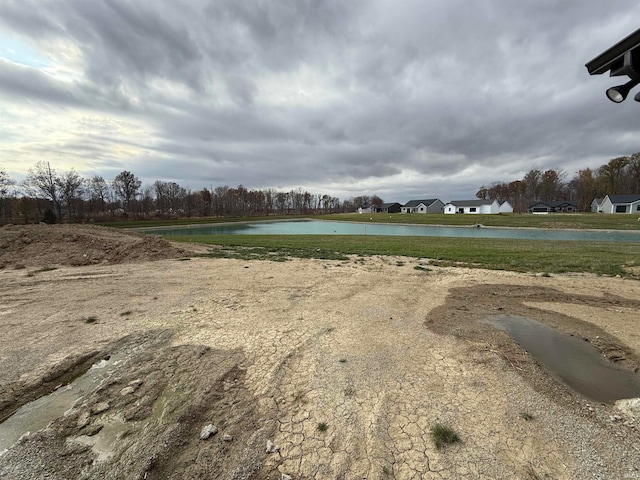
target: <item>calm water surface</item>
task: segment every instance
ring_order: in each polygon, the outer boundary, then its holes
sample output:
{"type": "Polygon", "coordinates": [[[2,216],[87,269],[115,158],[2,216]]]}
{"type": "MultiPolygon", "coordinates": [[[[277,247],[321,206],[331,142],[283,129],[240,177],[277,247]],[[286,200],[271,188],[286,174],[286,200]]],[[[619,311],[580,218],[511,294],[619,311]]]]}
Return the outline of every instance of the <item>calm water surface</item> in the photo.
{"type": "Polygon", "coordinates": [[[263,222],[219,225],[139,229],[145,233],[167,236],[240,234],[245,235],[363,235],[453,237],[481,238],[524,239],[623,242],[640,242],[640,232],[630,231],[596,231],[574,230],[524,229],[522,228],[458,227],[410,225],[385,225],[377,224],[310,220],[308,221],[285,221],[263,222]]]}
{"type": "Polygon", "coordinates": [[[640,377],[613,364],[604,358],[598,349],[582,339],[564,334],[538,321],[515,315],[494,315],[484,321],[507,333],[547,369],[549,373],[563,383],[586,397],[599,402],[612,403],[620,399],[640,397],[640,377]]]}

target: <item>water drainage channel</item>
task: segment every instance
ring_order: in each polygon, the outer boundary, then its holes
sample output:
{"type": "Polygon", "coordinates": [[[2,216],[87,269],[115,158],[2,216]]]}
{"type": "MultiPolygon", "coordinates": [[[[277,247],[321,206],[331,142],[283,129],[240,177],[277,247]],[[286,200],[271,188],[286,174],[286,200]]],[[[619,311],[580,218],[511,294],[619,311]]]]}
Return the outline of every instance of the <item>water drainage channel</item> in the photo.
{"type": "Polygon", "coordinates": [[[484,322],[506,332],[539,362],[540,362],[551,375],[575,391],[594,401],[605,403],[613,403],[617,400],[640,397],[640,380],[638,376],[613,364],[603,357],[597,348],[582,339],[564,334],[542,323],[525,317],[513,315],[497,315],[487,318],[484,322]]]}
{"type": "Polygon", "coordinates": [[[0,455],[4,454],[7,450],[18,441],[21,436],[29,432],[34,432],[45,428],[54,420],[72,409],[76,402],[95,389],[126,359],[127,355],[122,351],[109,358],[96,363],[84,374],[71,383],[60,387],[50,394],[41,397],[23,406],[12,415],[0,424],[0,455]]]}

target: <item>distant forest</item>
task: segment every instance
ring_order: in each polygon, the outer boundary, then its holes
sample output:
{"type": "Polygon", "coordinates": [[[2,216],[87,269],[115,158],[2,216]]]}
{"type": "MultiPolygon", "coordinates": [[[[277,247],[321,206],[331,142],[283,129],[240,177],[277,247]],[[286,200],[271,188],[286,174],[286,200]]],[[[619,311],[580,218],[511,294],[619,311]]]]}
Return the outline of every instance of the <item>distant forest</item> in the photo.
{"type": "MultiPolygon", "coordinates": [[[[123,171],[110,181],[100,176],[84,178],[74,170],[59,173],[47,162],[39,162],[30,168],[25,180],[18,184],[0,168],[0,224],[66,221],[102,221],[132,219],[220,216],[254,216],[354,212],[357,208],[384,203],[378,195],[357,196],[344,200],[325,194],[311,193],[301,188],[285,192],[272,189],[248,189],[241,185],[235,187],[221,186],[193,191],[176,183],[158,180],[150,185],[144,185],[133,172],[123,171]]],[[[640,152],[628,156],[615,158],[594,170],[588,168],[578,171],[572,179],[567,181],[567,173],[560,168],[543,171],[533,168],[522,179],[509,182],[496,182],[487,187],[483,185],[475,195],[481,199],[494,199],[511,202],[515,212],[527,212],[528,206],[537,201],[571,201],[577,204],[579,211],[588,211],[593,198],[601,198],[608,194],[640,194],[640,152]]]]}
{"type": "Polygon", "coordinates": [[[359,207],[382,203],[382,199],[376,196],[356,196],[342,202],[339,198],[324,194],[314,194],[300,188],[285,192],[270,189],[262,190],[248,189],[241,185],[236,187],[222,186],[194,191],[176,183],[157,180],[152,185],[143,185],[136,175],[128,171],[123,171],[110,181],[100,176],[85,179],[73,169],[65,172],[58,172],[47,162],[37,162],[29,171],[24,181],[18,184],[4,171],[0,170],[0,224],[13,223],[36,223],[43,221],[50,223],[63,220],[71,222],[161,218],[221,216],[253,216],[353,212],[359,207]]]}
{"type": "Polygon", "coordinates": [[[481,199],[497,199],[501,201],[509,201],[514,208],[514,212],[526,212],[529,206],[538,201],[571,201],[577,204],[579,211],[589,211],[593,198],[602,198],[608,194],[640,194],[640,151],[629,156],[614,158],[607,163],[594,170],[588,168],[578,171],[573,178],[567,181],[568,174],[560,168],[543,171],[534,168],[524,175],[522,179],[507,183],[501,182],[495,182],[488,187],[483,185],[475,195],[481,199]]]}

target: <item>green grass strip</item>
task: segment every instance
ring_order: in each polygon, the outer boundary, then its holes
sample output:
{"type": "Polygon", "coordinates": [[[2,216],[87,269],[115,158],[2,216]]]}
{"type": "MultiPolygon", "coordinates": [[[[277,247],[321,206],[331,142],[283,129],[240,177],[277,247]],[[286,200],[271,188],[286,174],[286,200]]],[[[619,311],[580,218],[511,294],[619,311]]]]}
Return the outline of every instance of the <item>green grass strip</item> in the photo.
{"type": "Polygon", "coordinates": [[[523,239],[493,239],[429,237],[355,236],[316,235],[204,235],[200,236],[172,236],[170,240],[224,246],[210,254],[214,256],[251,259],[252,258],[286,261],[288,257],[333,259],[338,260],[347,259],[346,255],[395,255],[428,259],[430,264],[437,266],[459,266],[521,272],[552,273],[583,272],[605,275],[628,275],[625,266],[640,266],[640,243],[625,243],[527,240],[523,239]]]}

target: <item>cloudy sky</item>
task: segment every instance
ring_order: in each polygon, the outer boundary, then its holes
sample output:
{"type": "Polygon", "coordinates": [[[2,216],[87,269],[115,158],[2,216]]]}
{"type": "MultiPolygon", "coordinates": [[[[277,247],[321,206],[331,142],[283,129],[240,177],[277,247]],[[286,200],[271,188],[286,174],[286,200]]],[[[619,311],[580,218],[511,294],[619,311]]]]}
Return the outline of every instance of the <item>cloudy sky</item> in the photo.
{"type": "Polygon", "coordinates": [[[605,99],[605,89],[627,79],[589,76],[583,64],[639,27],[640,5],[636,0],[395,0],[0,0],[0,167],[20,181],[35,162],[46,159],[58,172],[74,168],[84,176],[102,175],[108,180],[129,169],[145,183],[170,180],[194,189],[222,185],[285,189],[298,188],[342,198],[375,193],[387,201],[406,201],[413,198],[473,198],[480,185],[521,178],[530,168],[563,168],[571,177],[579,168],[599,166],[614,157],[640,151],[640,105],[630,98],[619,106],[605,99]]]}

